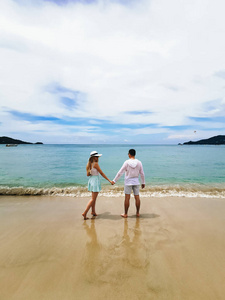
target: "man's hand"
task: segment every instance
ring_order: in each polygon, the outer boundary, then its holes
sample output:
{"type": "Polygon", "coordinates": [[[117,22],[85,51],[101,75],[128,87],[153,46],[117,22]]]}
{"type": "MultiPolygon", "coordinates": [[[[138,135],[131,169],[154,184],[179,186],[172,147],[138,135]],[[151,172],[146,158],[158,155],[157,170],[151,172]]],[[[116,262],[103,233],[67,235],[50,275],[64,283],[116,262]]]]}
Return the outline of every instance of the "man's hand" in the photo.
{"type": "Polygon", "coordinates": [[[113,181],[111,181],[111,184],[114,185],[116,183],[113,181]]]}
{"type": "Polygon", "coordinates": [[[143,190],[145,188],[145,184],[143,184],[141,186],[143,190]]]}

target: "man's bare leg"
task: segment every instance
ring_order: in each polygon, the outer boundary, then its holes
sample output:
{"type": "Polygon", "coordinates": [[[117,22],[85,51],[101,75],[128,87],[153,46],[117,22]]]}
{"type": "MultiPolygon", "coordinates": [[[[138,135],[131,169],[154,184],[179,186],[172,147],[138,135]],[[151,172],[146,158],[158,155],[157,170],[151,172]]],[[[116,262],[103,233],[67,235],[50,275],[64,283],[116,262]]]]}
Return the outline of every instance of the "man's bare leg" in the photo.
{"type": "Polygon", "coordinates": [[[121,217],[127,218],[128,215],[127,215],[130,203],[130,194],[125,194],[124,209],[125,213],[120,215],[123,216],[121,217]]]}
{"type": "Polygon", "coordinates": [[[138,217],[141,215],[139,214],[140,208],[140,199],[139,195],[135,195],[134,198],[135,196],[136,205],[137,213],[136,211],[136,216],[138,217]]]}

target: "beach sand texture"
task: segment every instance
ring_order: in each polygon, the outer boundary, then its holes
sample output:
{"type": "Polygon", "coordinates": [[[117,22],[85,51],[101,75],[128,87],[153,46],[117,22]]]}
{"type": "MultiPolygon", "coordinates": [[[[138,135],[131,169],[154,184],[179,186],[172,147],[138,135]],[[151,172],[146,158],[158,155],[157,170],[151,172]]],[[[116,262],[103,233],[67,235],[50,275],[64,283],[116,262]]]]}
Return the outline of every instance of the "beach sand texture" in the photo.
{"type": "Polygon", "coordinates": [[[97,201],[97,209],[98,217],[84,221],[81,214],[90,198],[50,197],[5,197],[1,196],[0,204],[0,300],[31,300],[110,299],[157,299],[164,300],[184,299],[208,300],[225,299],[225,199],[189,198],[142,198],[141,218],[135,218],[134,200],[132,197],[128,220],[120,217],[123,210],[123,198],[99,197],[97,201]]]}

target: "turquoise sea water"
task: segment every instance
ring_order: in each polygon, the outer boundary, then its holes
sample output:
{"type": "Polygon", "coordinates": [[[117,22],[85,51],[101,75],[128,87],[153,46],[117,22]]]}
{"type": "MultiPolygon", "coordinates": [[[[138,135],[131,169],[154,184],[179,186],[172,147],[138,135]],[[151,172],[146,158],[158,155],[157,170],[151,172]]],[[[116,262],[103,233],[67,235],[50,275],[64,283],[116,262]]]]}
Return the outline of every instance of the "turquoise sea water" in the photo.
{"type": "MultiPolygon", "coordinates": [[[[130,148],[135,148],[137,152],[137,158],[142,161],[146,178],[146,188],[142,194],[148,196],[160,196],[164,195],[179,196],[190,196],[225,197],[225,146],[206,146],[196,145],[192,146],[164,145],[18,145],[18,147],[5,147],[5,145],[0,145],[0,194],[25,194],[29,195],[38,194],[54,194],[76,196],[87,195],[87,179],[85,167],[91,151],[95,150],[103,154],[99,162],[104,173],[112,180],[117,172],[128,157],[127,153],[130,148]]],[[[123,179],[120,179],[118,183],[112,187],[107,181],[102,178],[103,194],[109,196],[123,194],[123,179]]]]}

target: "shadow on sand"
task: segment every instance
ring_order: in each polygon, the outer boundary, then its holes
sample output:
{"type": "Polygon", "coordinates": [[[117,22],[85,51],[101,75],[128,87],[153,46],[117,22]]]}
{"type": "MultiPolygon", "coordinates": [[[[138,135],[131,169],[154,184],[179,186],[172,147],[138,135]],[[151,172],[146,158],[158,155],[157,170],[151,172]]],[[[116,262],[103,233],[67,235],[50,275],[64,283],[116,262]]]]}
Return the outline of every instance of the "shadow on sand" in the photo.
{"type": "MultiPolygon", "coordinates": [[[[122,219],[121,215],[113,215],[109,212],[104,212],[106,213],[99,214],[97,218],[101,219],[105,219],[116,220],[122,219]]],[[[154,214],[140,214],[139,220],[140,219],[145,219],[143,218],[147,219],[147,218],[149,219],[156,218],[160,217],[160,215],[154,214]]],[[[132,216],[128,216],[128,218],[136,218],[136,215],[130,215],[132,216]]]]}

